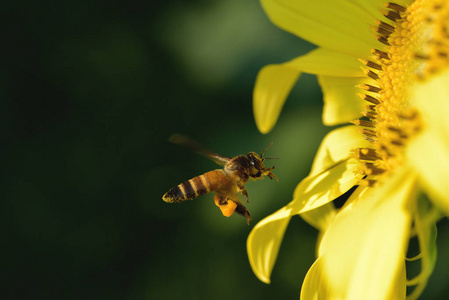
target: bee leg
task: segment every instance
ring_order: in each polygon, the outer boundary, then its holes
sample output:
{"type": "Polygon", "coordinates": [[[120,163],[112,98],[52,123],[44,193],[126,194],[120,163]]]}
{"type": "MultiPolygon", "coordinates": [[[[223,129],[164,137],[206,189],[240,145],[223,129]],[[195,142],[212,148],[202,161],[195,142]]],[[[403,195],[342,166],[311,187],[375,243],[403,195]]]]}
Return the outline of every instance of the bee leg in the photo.
{"type": "Polygon", "coordinates": [[[251,220],[250,212],[247,210],[245,206],[239,203],[238,202],[235,212],[236,212],[241,215],[245,217],[246,219],[248,226],[251,220]]]}
{"type": "Polygon", "coordinates": [[[221,197],[217,196],[215,197],[219,200],[217,201],[219,205],[226,205],[228,203],[228,199],[221,197]]]}
{"type": "Polygon", "coordinates": [[[248,211],[244,205],[229,198],[222,197],[215,194],[214,199],[215,204],[219,207],[222,212],[223,215],[227,217],[231,216],[234,212],[235,212],[245,217],[248,225],[251,220],[250,212],[248,211]]]}
{"type": "Polygon", "coordinates": [[[246,198],[246,203],[249,203],[249,198],[248,193],[244,186],[242,186],[244,185],[239,183],[238,186],[239,187],[241,192],[246,198]]]}

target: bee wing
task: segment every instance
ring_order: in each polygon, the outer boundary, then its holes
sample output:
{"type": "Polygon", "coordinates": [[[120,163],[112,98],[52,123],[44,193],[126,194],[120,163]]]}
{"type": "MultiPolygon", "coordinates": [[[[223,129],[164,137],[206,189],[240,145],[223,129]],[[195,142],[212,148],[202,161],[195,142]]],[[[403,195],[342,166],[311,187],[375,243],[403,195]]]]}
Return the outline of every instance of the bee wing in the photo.
{"type": "Polygon", "coordinates": [[[173,134],[173,135],[169,137],[169,141],[173,143],[187,147],[200,154],[203,155],[212,160],[216,163],[223,166],[227,164],[231,159],[232,158],[222,156],[218,154],[212,152],[206,149],[197,142],[189,137],[178,134],[173,134]]]}

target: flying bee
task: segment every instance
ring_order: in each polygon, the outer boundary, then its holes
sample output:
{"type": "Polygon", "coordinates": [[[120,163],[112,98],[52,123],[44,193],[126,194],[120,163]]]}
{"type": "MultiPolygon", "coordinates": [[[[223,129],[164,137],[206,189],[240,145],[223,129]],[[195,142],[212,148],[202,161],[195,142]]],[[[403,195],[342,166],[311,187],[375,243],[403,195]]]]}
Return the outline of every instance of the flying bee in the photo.
{"type": "Polygon", "coordinates": [[[264,158],[265,151],[273,144],[271,143],[261,152],[260,156],[254,152],[250,152],[245,155],[241,155],[231,158],[221,156],[207,150],[191,139],[177,134],[170,137],[168,141],[188,147],[197,152],[209,158],[218,164],[225,167],[222,169],[218,169],[204,173],[178,185],[167,192],[162,198],[165,202],[172,203],[177,203],[193,199],[197,197],[211,192],[215,192],[214,199],[215,204],[219,207],[225,217],[229,217],[235,212],[245,217],[248,225],[251,219],[250,213],[242,203],[239,198],[239,194],[243,194],[248,204],[249,200],[248,193],[244,186],[249,179],[256,180],[261,179],[265,176],[278,181],[276,176],[271,172],[275,167],[266,168],[264,165],[264,160],[274,158],[264,158]]]}

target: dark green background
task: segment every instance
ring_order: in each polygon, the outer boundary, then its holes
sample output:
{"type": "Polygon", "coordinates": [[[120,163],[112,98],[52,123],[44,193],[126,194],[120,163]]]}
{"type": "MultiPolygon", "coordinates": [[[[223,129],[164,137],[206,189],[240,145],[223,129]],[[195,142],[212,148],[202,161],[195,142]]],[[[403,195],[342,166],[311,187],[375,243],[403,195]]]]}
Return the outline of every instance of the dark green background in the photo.
{"type": "MultiPolygon", "coordinates": [[[[162,1],[156,2],[110,1],[34,1],[3,4],[0,26],[3,39],[0,72],[0,95],[2,203],[1,216],[3,232],[0,299],[297,299],[303,278],[313,261],[316,232],[296,216],[289,225],[273,274],[271,286],[260,283],[252,272],[246,255],[246,237],[255,223],[290,201],[294,187],[308,172],[316,150],[322,138],[329,129],[321,124],[321,93],[314,76],[304,75],[294,89],[274,131],[265,137],[256,130],[252,113],[252,90],[257,72],[263,65],[286,61],[310,50],[314,47],[270,24],[258,1],[162,1]],[[266,164],[275,164],[280,183],[267,180],[247,184],[253,221],[249,227],[240,215],[225,219],[213,203],[211,195],[177,205],[164,203],[161,198],[168,189],[192,177],[216,168],[214,163],[187,150],[167,142],[168,136],[177,132],[191,136],[212,150],[229,157],[251,151],[260,151],[274,141],[266,156],[281,157],[266,164]]],[[[448,222],[442,224],[439,242],[440,260],[426,292],[428,299],[445,295],[448,278],[448,222]]]]}

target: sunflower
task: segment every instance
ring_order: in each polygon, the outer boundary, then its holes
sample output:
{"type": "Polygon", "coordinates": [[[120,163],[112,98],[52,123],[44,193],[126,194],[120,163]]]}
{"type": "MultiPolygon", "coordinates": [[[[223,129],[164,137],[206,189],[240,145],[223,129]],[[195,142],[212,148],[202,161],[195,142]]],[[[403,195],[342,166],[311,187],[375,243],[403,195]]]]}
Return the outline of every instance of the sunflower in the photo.
{"type": "Polygon", "coordinates": [[[316,260],[306,275],[300,295],[305,299],[394,299],[417,298],[424,288],[436,262],[436,222],[443,216],[449,216],[449,123],[446,119],[449,113],[449,3],[445,0],[426,0],[385,2],[376,0],[317,1],[295,0],[262,0],[262,5],[272,22],[284,29],[317,45],[316,49],[305,55],[282,64],[265,66],[258,74],[254,91],[254,113],[257,126],[262,133],[268,133],[276,123],[284,103],[292,87],[303,72],[316,74],[324,95],[323,123],[327,125],[348,124],[332,131],[325,137],[317,153],[310,173],[297,187],[290,203],[257,224],[248,237],[247,246],[250,263],[257,277],[268,284],[285,230],[292,216],[299,215],[320,231],[316,260]],[[408,279],[406,267],[409,261],[418,261],[421,267],[419,275],[408,279]],[[407,257],[409,241],[413,238],[418,241],[420,253],[414,257],[407,257]],[[351,193],[342,208],[336,209],[332,201],[346,193],[351,193]]]}

